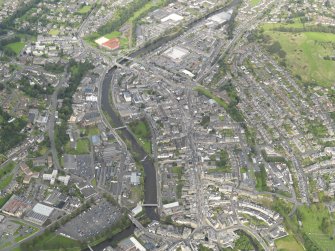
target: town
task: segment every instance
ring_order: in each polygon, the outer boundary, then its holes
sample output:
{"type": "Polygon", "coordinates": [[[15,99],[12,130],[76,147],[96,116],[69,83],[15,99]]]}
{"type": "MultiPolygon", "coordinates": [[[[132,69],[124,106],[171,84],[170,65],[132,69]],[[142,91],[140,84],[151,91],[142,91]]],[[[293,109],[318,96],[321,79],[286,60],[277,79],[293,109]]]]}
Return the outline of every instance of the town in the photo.
{"type": "Polygon", "coordinates": [[[0,0],[0,250],[163,250],[282,250],[289,251],[312,250],[335,251],[334,231],[335,227],[335,5],[335,0],[276,1],[272,0],[156,0],[89,0],[83,1],[67,0],[0,0]]]}

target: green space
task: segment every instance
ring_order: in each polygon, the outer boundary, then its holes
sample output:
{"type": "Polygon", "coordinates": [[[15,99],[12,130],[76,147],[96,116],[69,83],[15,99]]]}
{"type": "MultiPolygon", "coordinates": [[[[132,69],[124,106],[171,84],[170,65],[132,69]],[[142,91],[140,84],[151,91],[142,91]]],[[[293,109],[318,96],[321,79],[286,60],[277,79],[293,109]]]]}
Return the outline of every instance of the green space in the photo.
{"type": "Polygon", "coordinates": [[[104,37],[109,38],[107,39],[118,38],[122,35],[122,33],[118,31],[115,31],[104,35],[104,37]]]}
{"type": "Polygon", "coordinates": [[[268,225],[265,221],[261,220],[254,216],[247,214],[241,214],[243,217],[244,218],[250,222],[246,225],[253,225],[257,227],[267,227],[268,225]]]}
{"type": "Polygon", "coordinates": [[[333,52],[335,48],[335,34],[325,32],[322,27],[317,27],[311,28],[299,22],[288,24],[265,24],[261,26],[263,31],[263,39],[268,46],[279,44],[283,52],[281,52],[281,59],[284,65],[291,70],[292,74],[304,83],[311,85],[318,85],[326,87],[329,87],[333,85],[335,80],[335,61],[327,60],[326,57],[333,56],[333,52]],[[318,28],[321,32],[317,32],[318,28]],[[315,30],[313,32],[308,30],[315,30]]]}
{"type": "Polygon", "coordinates": [[[71,142],[69,141],[66,143],[65,148],[65,152],[69,154],[79,155],[82,154],[86,154],[90,153],[90,141],[86,138],[80,138],[82,139],[78,139],[78,140],[76,143],[76,148],[72,148],[71,146],[71,142]]]}
{"type": "Polygon", "coordinates": [[[58,35],[60,31],[57,29],[50,29],[48,33],[49,35],[56,36],[58,35]]]}
{"type": "Polygon", "coordinates": [[[275,241],[275,244],[277,248],[277,250],[284,251],[303,251],[305,250],[301,245],[294,237],[293,235],[289,235],[287,236],[282,238],[275,241]]]}
{"type": "Polygon", "coordinates": [[[260,0],[250,0],[250,3],[252,7],[256,6],[257,5],[262,1],[260,0]]]}
{"type": "Polygon", "coordinates": [[[307,121],[307,127],[309,132],[314,136],[318,138],[326,137],[328,136],[328,132],[327,128],[323,125],[321,121],[307,121]]]}
{"type": "Polygon", "coordinates": [[[267,175],[266,172],[264,165],[262,165],[260,166],[260,170],[259,172],[255,172],[254,174],[256,178],[256,190],[259,191],[268,191],[268,188],[266,182],[267,175]]]}
{"type": "Polygon", "coordinates": [[[16,163],[12,161],[9,162],[4,166],[0,169],[0,179],[1,179],[8,174],[12,172],[12,171],[15,167],[16,163]]]}
{"type": "Polygon", "coordinates": [[[12,194],[7,194],[3,196],[0,196],[0,207],[1,209],[3,205],[10,199],[11,195],[12,194]]]}
{"type": "Polygon", "coordinates": [[[96,187],[97,185],[97,183],[96,178],[93,178],[91,182],[92,186],[96,187]]]}
{"type": "Polygon", "coordinates": [[[297,215],[300,220],[301,220],[302,224],[301,230],[315,243],[323,250],[332,250],[335,246],[335,240],[333,239],[334,233],[333,233],[335,226],[334,215],[331,215],[326,207],[322,204],[314,204],[310,207],[304,206],[298,208],[297,215]]]}
{"type": "Polygon", "coordinates": [[[57,99],[63,99],[63,103],[61,108],[59,110],[59,117],[62,121],[61,125],[57,125],[55,128],[55,142],[58,153],[63,153],[67,147],[69,140],[69,138],[66,132],[67,130],[67,122],[71,116],[73,112],[72,105],[73,100],[73,96],[85,74],[93,67],[90,63],[86,61],[82,63],[78,63],[73,60],[70,60],[68,67],[71,76],[69,80],[69,87],[62,89],[58,95],[57,99]],[[65,147],[63,150],[63,145],[65,147]]]}
{"type": "Polygon", "coordinates": [[[20,55],[19,54],[24,47],[26,45],[22,42],[15,42],[13,43],[7,44],[5,47],[9,49],[15,53],[16,55],[20,55]]]}
{"type": "Polygon", "coordinates": [[[184,183],[182,179],[183,169],[181,166],[173,166],[171,172],[172,170],[172,173],[177,175],[177,179],[176,194],[177,198],[180,199],[182,195],[182,190],[184,183]]]}
{"type": "Polygon", "coordinates": [[[222,172],[231,172],[231,167],[229,163],[229,156],[227,151],[223,150],[221,150],[221,151],[211,156],[210,159],[211,161],[215,161],[215,164],[216,168],[210,169],[208,171],[209,173],[222,172]]]}
{"type": "Polygon", "coordinates": [[[37,237],[33,239],[34,241],[30,241],[26,243],[22,243],[21,246],[20,250],[24,251],[37,250],[53,251],[58,250],[66,250],[77,251],[81,250],[82,244],[78,241],[70,239],[60,235],[58,235],[54,233],[48,233],[37,237]]]}
{"type": "Polygon", "coordinates": [[[151,134],[149,125],[145,119],[140,119],[142,120],[137,120],[132,122],[128,124],[129,128],[135,136],[137,141],[141,144],[145,151],[149,154],[151,154],[152,147],[151,146],[151,134]]]}
{"type": "Polygon", "coordinates": [[[82,14],[86,14],[91,11],[92,7],[91,5],[85,5],[81,7],[77,12],[77,13],[82,14]]]}
{"type": "Polygon", "coordinates": [[[240,250],[263,250],[257,240],[250,236],[245,232],[242,230],[237,230],[236,232],[240,237],[235,242],[235,246],[233,250],[235,251],[240,250]]]}
{"type": "Polygon", "coordinates": [[[12,174],[10,175],[8,175],[1,179],[0,180],[0,190],[2,190],[6,188],[10,184],[13,179],[14,175],[12,174]]]}

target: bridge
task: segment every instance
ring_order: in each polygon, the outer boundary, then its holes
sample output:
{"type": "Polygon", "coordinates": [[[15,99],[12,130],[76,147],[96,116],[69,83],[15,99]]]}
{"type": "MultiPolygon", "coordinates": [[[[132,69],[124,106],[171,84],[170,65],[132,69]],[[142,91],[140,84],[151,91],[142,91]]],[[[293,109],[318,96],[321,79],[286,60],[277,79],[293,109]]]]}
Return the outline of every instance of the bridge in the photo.
{"type": "Polygon", "coordinates": [[[158,204],[143,204],[142,207],[158,207],[158,204]]]}
{"type": "Polygon", "coordinates": [[[128,127],[126,126],[120,126],[122,127],[113,128],[114,130],[118,130],[123,129],[128,127]]]}

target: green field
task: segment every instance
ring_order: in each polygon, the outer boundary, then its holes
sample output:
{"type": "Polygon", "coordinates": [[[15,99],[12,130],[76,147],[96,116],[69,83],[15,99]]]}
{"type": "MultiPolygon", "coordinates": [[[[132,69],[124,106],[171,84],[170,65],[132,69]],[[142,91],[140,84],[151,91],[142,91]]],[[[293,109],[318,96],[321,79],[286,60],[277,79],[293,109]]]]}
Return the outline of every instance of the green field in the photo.
{"type": "Polygon", "coordinates": [[[13,174],[9,175],[8,175],[0,180],[0,190],[2,190],[6,188],[8,185],[9,187],[9,185],[13,179],[14,175],[13,177],[13,174]]]}
{"type": "Polygon", "coordinates": [[[146,120],[139,120],[129,123],[129,127],[135,136],[138,142],[142,145],[144,149],[147,153],[151,153],[151,135],[150,128],[146,120]]]}
{"type": "Polygon", "coordinates": [[[57,36],[58,35],[60,31],[57,29],[52,29],[50,30],[49,30],[48,34],[52,35],[53,36],[57,36]]]}
{"type": "Polygon", "coordinates": [[[285,61],[287,68],[291,70],[293,75],[298,76],[306,83],[316,83],[321,86],[328,87],[332,86],[335,81],[335,61],[325,60],[324,57],[333,55],[335,44],[335,34],[319,32],[299,32],[295,33],[291,32],[274,31],[271,29],[280,27],[291,28],[301,28],[303,27],[301,23],[295,23],[286,25],[280,24],[265,24],[261,26],[264,31],[264,35],[268,35],[271,39],[272,42],[278,41],[286,55],[285,61]]]}
{"type": "Polygon", "coordinates": [[[302,219],[302,231],[312,240],[323,250],[332,250],[335,246],[335,240],[331,238],[333,234],[333,230],[335,227],[335,223],[332,219],[332,217],[329,213],[326,207],[321,204],[317,205],[313,205],[309,208],[306,206],[301,207],[298,209],[302,219]],[[330,221],[329,228],[329,233],[324,233],[326,227],[322,223],[324,218],[330,221]]]}
{"type": "Polygon", "coordinates": [[[19,54],[24,47],[26,45],[22,42],[14,42],[16,43],[11,43],[5,46],[9,49],[16,53],[16,55],[20,55],[19,54]]]}
{"type": "Polygon", "coordinates": [[[85,14],[91,11],[92,7],[93,6],[87,5],[86,5],[82,7],[76,12],[80,14],[85,14]]]}
{"type": "Polygon", "coordinates": [[[79,139],[76,144],[76,149],[73,149],[71,146],[71,142],[67,142],[65,146],[65,152],[69,154],[79,155],[82,154],[88,154],[90,151],[90,143],[88,139],[86,138],[81,138],[83,139],[79,139]]]}
{"type": "Polygon", "coordinates": [[[301,244],[297,242],[297,241],[292,235],[288,235],[288,236],[282,238],[275,241],[275,244],[277,248],[277,250],[282,251],[304,251],[304,249],[301,245],[301,244]]]}
{"type": "Polygon", "coordinates": [[[262,1],[260,0],[250,0],[250,3],[252,7],[256,6],[257,5],[262,1]]]}
{"type": "Polygon", "coordinates": [[[32,250],[38,250],[53,251],[60,250],[77,251],[81,250],[79,241],[73,240],[54,233],[49,233],[51,234],[45,234],[41,237],[38,237],[34,239],[26,244],[23,244],[19,250],[23,250],[27,251],[32,250]]]}
{"type": "Polygon", "coordinates": [[[118,31],[115,31],[104,35],[104,37],[109,38],[107,39],[118,38],[122,35],[122,33],[118,31]]]}

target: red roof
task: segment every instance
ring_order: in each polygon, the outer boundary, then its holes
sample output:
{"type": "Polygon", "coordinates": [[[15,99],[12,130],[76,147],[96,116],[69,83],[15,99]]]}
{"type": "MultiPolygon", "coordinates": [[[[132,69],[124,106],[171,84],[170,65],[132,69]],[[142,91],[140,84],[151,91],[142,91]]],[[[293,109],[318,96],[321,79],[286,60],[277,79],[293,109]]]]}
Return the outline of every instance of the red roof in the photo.
{"type": "Polygon", "coordinates": [[[113,38],[102,44],[102,46],[103,46],[113,50],[118,49],[120,46],[120,40],[117,38],[113,38]]]}

